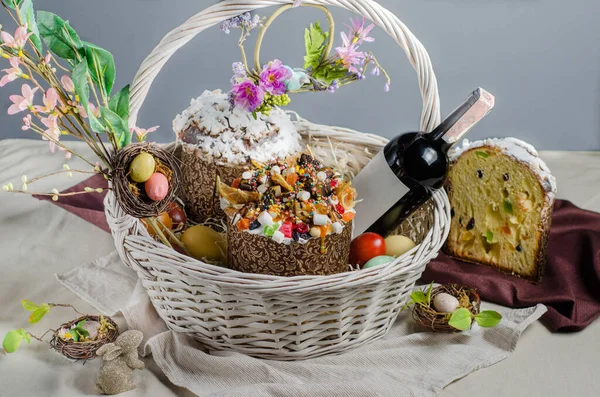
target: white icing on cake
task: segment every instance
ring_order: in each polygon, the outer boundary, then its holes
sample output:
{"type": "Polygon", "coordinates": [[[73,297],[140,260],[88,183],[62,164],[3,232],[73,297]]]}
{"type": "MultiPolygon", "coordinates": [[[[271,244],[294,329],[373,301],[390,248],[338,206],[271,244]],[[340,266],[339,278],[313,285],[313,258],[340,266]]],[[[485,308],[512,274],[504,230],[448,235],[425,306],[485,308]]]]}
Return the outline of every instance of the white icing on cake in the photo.
{"type": "Polygon", "coordinates": [[[453,148],[448,154],[450,161],[454,162],[457,158],[465,152],[472,149],[485,146],[498,148],[502,150],[504,154],[512,157],[528,166],[539,178],[543,187],[548,195],[553,198],[557,191],[556,180],[543,160],[539,158],[538,153],[533,146],[521,140],[511,137],[505,138],[492,138],[471,142],[468,139],[464,139],[461,146],[453,148]]]}
{"type": "Polygon", "coordinates": [[[190,107],[177,116],[173,122],[173,128],[178,140],[188,147],[199,149],[203,154],[219,163],[240,164],[245,164],[251,159],[261,162],[268,162],[277,159],[283,159],[291,154],[302,150],[301,138],[287,114],[279,108],[273,108],[269,117],[259,113],[256,120],[252,114],[236,107],[232,109],[229,100],[228,95],[220,90],[206,91],[199,97],[191,100],[190,107]]]}

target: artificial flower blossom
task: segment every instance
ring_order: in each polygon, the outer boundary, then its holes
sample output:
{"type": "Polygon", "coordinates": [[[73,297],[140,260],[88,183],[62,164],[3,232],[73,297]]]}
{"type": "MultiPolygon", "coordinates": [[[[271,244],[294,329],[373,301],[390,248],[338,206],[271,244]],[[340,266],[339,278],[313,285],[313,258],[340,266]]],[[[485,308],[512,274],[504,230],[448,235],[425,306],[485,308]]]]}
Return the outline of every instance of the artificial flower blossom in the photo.
{"type": "MultiPolygon", "coordinates": [[[[88,118],[88,114],[85,108],[80,104],[76,104],[69,100],[68,104],[76,107],[78,112],[81,116],[83,118],[88,118]]],[[[101,114],[100,113],[100,109],[96,107],[92,102],[88,103],[88,108],[94,117],[99,118],[101,114]]]]}
{"type": "Polygon", "coordinates": [[[233,85],[231,92],[235,106],[239,107],[249,112],[254,112],[262,103],[264,99],[265,91],[263,87],[256,85],[252,80],[247,79],[239,83],[233,85]]]}
{"type": "Polygon", "coordinates": [[[58,115],[51,115],[40,120],[47,128],[42,135],[42,140],[49,140],[49,147],[51,152],[54,153],[56,144],[60,137],[60,129],[58,123],[58,115]]]}
{"type": "Polygon", "coordinates": [[[7,74],[0,79],[0,87],[2,87],[18,78],[23,76],[23,73],[19,66],[21,62],[18,57],[10,57],[9,61],[12,67],[12,68],[2,70],[7,74]]]}
{"type": "Polygon", "coordinates": [[[63,340],[73,340],[73,336],[70,329],[65,328],[61,328],[58,332],[58,336],[63,340]]]}
{"type": "Polygon", "coordinates": [[[24,125],[22,126],[22,130],[25,131],[30,129],[31,128],[32,118],[31,114],[29,114],[23,118],[23,121],[24,125]]]}
{"type": "Polygon", "coordinates": [[[286,87],[285,82],[289,80],[293,77],[293,71],[285,67],[280,60],[274,60],[265,65],[260,75],[260,84],[264,89],[267,92],[272,95],[278,96],[286,93],[286,87]]]}
{"type": "Polygon", "coordinates": [[[40,106],[34,106],[34,111],[42,113],[51,113],[55,110],[59,97],[56,89],[52,87],[53,88],[49,88],[43,96],[44,107],[40,106]]]}
{"type": "Polygon", "coordinates": [[[74,84],[70,76],[66,75],[63,75],[61,78],[61,82],[64,89],[68,92],[73,93],[75,90],[74,84]]]}
{"type": "Polygon", "coordinates": [[[137,137],[138,141],[143,141],[146,137],[148,133],[154,132],[158,130],[159,126],[156,126],[146,129],[141,128],[136,126],[137,127],[130,128],[130,132],[135,133],[137,137]]]}
{"type": "Polygon", "coordinates": [[[23,96],[17,95],[12,95],[8,98],[14,103],[9,107],[8,112],[9,115],[13,115],[25,110],[29,109],[32,107],[34,95],[38,89],[37,87],[33,89],[27,84],[23,84],[21,90],[23,96]]]}
{"type": "Polygon", "coordinates": [[[348,36],[351,42],[359,45],[365,42],[373,42],[376,40],[372,37],[368,36],[372,29],[374,28],[375,24],[373,23],[365,27],[365,17],[363,17],[361,22],[360,18],[352,19],[351,17],[351,26],[349,26],[350,30],[348,36]]]}
{"type": "Polygon", "coordinates": [[[16,29],[14,37],[7,32],[3,31],[0,34],[0,38],[1,36],[3,43],[1,45],[19,50],[22,50],[26,43],[28,39],[33,33],[27,33],[27,24],[24,26],[20,26],[16,29]]]}
{"type": "Polygon", "coordinates": [[[341,34],[343,42],[343,46],[336,48],[336,51],[342,65],[350,72],[357,74],[360,72],[355,66],[360,65],[366,56],[364,52],[357,51],[358,45],[351,43],[347,35],[343,31],[341,34]]]}

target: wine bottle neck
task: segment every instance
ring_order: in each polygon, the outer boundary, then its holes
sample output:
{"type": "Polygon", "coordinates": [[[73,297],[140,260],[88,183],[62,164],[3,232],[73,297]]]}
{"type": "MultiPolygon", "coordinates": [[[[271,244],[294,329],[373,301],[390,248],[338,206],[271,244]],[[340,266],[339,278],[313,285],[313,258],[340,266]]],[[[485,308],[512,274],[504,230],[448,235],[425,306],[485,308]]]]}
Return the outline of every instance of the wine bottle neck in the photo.
{"type": "Polygon", "coordinates": [[[466,101],[455,110],[445,119],[430,133],[433,140],[441,140],[443,145],[448,148],[459,140],[493,108],[495,100],[491,94],[479,87],[468,97],[466,101]]]}

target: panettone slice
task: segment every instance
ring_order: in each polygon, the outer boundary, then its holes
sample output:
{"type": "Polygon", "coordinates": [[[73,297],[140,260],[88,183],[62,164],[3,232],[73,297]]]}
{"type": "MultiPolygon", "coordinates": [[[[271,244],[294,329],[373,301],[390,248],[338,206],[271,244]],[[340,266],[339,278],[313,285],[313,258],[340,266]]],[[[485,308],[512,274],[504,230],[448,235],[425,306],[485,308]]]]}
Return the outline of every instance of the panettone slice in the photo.
{"type": "Polygon", "coordinates": [[[486,265],[507,273],[521,277],[535,283],[541,281],[546,257],[546,250],[556,189],[555,181],[548,168],[531,145],[514,138],[505,138],[463,143],[463,147],[450,154],[452,163],[446,186],[451,205],[451,230],[444,249],[448,254],[461,260],[486,265]]]}

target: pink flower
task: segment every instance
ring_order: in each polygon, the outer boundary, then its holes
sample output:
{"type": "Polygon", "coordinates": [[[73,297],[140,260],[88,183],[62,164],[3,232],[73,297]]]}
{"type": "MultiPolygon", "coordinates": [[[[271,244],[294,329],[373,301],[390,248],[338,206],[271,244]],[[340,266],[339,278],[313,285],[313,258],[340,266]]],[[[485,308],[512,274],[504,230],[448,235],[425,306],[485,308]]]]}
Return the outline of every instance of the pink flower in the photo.
{"type": "Polygon", "coordinates": [[[136,134],[138,141],[143,141],[146,137],[148,133],[155,132],[159,127],[160,126],[156,126],[146,129],[141,128],[136,126],[137,127],[130,128],[130,132],[136,134]]]}
{"type": "Polygon", "coordinates": [[[42,139],[50,141],[49,143],[50,151],[54,154],[55,148],[55,142],[59,141],[60,133],[60,129],[58,123],[58,115],[51,115],[46,118],[42,118],[41,121],[47,128],[42,135],[42,139]]]}
{"type": "Polygon", "coordinates": [[[51,64],[50,63],[52,59],[52,55],[53,54],[49,53],[43,58],[43,63],[47,64],[51,64]]]}
{"type": "Polygon", "coordinates": [[[4,40],[2,45],[20,50],[24,47],[28,39],[32,34],[27,32],[27,25],[23,26],[20,26],[16,29],[14,37],[7,32],[3,31],[0,33],[0,37],[4,40]]]}
{"type": "Polygon", "coordinates": [[[350,30],[348,35],[352,43],[360,45],[364,42],[373,42],[376,40],[373,38],[368,36],[371,31],[375,26],[373,23],[366,27],[365,26],[365,17],[363,17],[361,22],[360,18],[352,19],[351,17],[351,26],[349,26],[350,30]]]}
{"type": "Polygon", "coordinates": [[[35,92],[39,89],[37,87],[33,89],[27,84],[23,84],[21,92],[22,92],[22,96],[16,95],[11,95],[10,99],[13,103],[8,110],[8,115],[13,115],[20,112],[28,109],[32,107],[33,100],[35,92]]]}
{"type": "Polygon", "coordinates": [[[20,61],[18,57],[10,57],[9,61],[12,67],[12,68],[2,70],[7,74],[0,79],[0,88],[11,82],[22,76],[23,73],[19,66],[20,65],[20,61]]]}
{"type": "Polygon", "coordinates": [[[276,96],[285,94],[286,90],[286,87],[284,82],[292,78],[293,72],[284,66],[280,60],[274,60],[263,67],[263,70],[260,74],[260,84],[266,92],[276,96]]]}
{"type": "Polygon", "coordinates": [[[53,112],[56,107],[59,97],[57,92],[55,88],[49,88],[44,95],[43,98],[44,107],[39,106],[35,106],[34,109],[37,112],[45,113],[49,113],[53,112]]]}
{"type": "Polygon", "coordinates": [[[28,114],[27,116],[23,118],[23,121],[24,125],[22,126],[22,130],[25,131],[30,129],[31,127],[32,118],[31,114],[28,114]]]}
{"type": "Polygon", "coordinates": [[[75,90],[74,84],[70,76],[66,75],[63,75],[61,78],[61,82],[63,86],[64,89],[68,92],[73,93],[75,90]]]}
{"type": "MultiPolygon", "coordinates": [[[[69,101],[70,106],[75,106],[78,110],[79,114],[84,118],[88,118],[88,114],[84,107],[80,104],[74,105],[73,102],[69,101]]],[[[88,103],[88,108],[91,112],[93,116],[97,118],[100,117],[100,110],[92,103],[88,103]]]]}
{"type": "Polygon", "coordinates": [[[340,47],[337,47],[336,50],[338,56],[343,66],[348,70],[353,73],[359,74],[359,70],[354,66],[360,65],[366,56],[364,52],[357,51],[357,45],[350,43],[349,39],[344,32],[341,33],[344,46],[340,47]]]}
{"type": "Polygon", "coordinates": [[[65,159],[69,160],[70,158],[71,160],[72,154],[72,153],[68,151],[65,154],[65,159]]]}
{"type": "Polygon", "coordinates": [[[258,86],[252,81],[248,79],[233,85],[232,91],[233,99],[235,106],[239,107],[249,112],[254,112],[262,103],[264,99],[265,90],[262,86],[258,86]]]}

